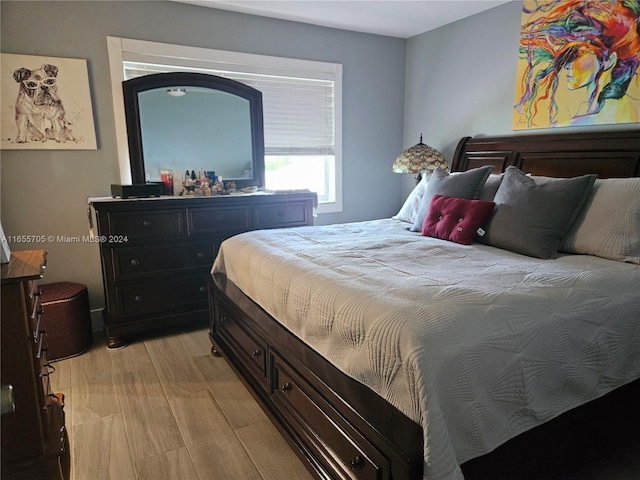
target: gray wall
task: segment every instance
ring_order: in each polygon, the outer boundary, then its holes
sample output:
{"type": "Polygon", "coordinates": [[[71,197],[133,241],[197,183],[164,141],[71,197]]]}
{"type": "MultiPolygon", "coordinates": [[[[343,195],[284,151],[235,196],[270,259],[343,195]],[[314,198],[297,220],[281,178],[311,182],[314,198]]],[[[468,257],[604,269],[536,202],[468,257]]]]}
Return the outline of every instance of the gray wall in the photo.
{"type": "Polygon", "coordinates": [[[464,135],[511,133],[511,121],[519,38],[521,2],[512,2],[436,30],[409,39],[407,46],[407,62],[405,120],[405,140],[410,141],[423,130],[425,142],[440,150],[450,163],[458,139],[464,135]]]}
{"type": "MultiPolygon", "coordinates": [[[[489,135],[510,135],[514,133],[511,128],[521,17],[522,1],[512,1],[505,4],[438,29],[410,38],[407,43],[404,145],[405,149],[416,143],[422,132],[426,143],[441,151],[450,164],[459,139],[464,136],[489,135]]],[[[637,123],[628,125],[561,128],[563,133],[588,128],[601,131],[637,128],[637,123]]],[[[404,178],[402,184],[402,199],[406,197],[416,183],[411,179],[404,178]]],[[[522,134],[545,133],[541,130],[519,131],[522,134]]]]}
{"type": "MultiPolygon", "coordinates": [[[[341,63],[343,67],[343,213],[322,215],[315,220],[317,224],[373,219],[393,215],[401,205],[400,176],[391,173],[391,163],[402,147],[406,40],[344,31],[170,2],[91,2],[87,1],[15,2],[3,0],[0,4],[2,52],[20,54],[87,59],[98,142],[98,151],[3,151],[1,159],[1,222],[6,235],[33,234],[77,236],[88,233],[86,197],[108,195],[110,184],[119,182],[116,142],[106,39],[107,35],[168,43],[311,60],[341,63]]],[[[104,305],[98,248],[95,244],[71,244],[49,242],[41,244],[11,244],[12,249],[45,248],[49,253],[46,281],[72,281],[89,286],[91,306],[96,309],[104,305]]],[[[2,72],[2,81],[13,81],[9,72],[2,72]]]]}

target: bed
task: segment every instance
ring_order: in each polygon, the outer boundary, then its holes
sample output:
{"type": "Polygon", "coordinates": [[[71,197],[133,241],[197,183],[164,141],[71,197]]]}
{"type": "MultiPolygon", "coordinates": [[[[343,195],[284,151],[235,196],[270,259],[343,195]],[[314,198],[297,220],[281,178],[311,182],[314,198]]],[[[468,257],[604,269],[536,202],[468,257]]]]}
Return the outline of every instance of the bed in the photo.
{"type": "MultiPolygon", "coordinates": [[[[349,224],[251,232],[225,240],[213,266],[209,290],[212,340],[215,353],[225,356],[309,468],[318,478],[423,478],[428,480],[477,478],[508,461],[497,456],[504,450],[510,460],[534,456],[531,443],[549,448],[553,439],[575,446],[570,430],[595,411],[604,419],[609,399],[619,414],[637,398],[640,367],[640,255],[637,237],[640,213],[624,210],[623,231],[600,231],[610,214],[595,213],[596,207],[609,209],[628,198],[637,203],[637,181],[622,179],[640,176],[640,132],[639,131],[463,138],[456,149],[451,169],[459,175],[436,174],[444,187],[424,201],[437,180],[418,186],[395,218],[349,224]],[[469,208],[492,203],[496,206],[481,224],[485,235],[476,236],[469,208]],[[462,207],[458,225],[440,230],[449,207],[457,215],[462,207]],[[474,232],[471,243],[448,240],[463,232],[474,232]],[[452,193],[466,182],[467,200],[461,201],[452,193]],[[439,213],[436,202],[447,202],[439,213]]],[[[627,417],[621,428],[639,420],[627,417]]]]}

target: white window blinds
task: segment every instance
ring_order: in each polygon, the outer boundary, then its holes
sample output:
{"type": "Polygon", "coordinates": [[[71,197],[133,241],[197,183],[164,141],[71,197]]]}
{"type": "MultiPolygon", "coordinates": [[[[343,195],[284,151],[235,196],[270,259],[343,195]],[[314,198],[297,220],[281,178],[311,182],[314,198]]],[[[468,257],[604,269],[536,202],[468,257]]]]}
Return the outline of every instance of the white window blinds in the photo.
{"type": "Polygon", "coordinates": [[[264,73],[265,68],[224,62],[209,62],[201,67],[179,65],[180,58],[167,58],[173,65],[156,62],[127,60],[123,59],[124,76],[125,80],[149,74],[179,71],[186,71],[212,74],[236,80],[261,91],[263,95],[263,103],[265,155],[335,155],[335,80],[331,79],[332,74],[324,72],[318,74],[308,73],[295,75],[278,72],[274,74],[264,73]]]}

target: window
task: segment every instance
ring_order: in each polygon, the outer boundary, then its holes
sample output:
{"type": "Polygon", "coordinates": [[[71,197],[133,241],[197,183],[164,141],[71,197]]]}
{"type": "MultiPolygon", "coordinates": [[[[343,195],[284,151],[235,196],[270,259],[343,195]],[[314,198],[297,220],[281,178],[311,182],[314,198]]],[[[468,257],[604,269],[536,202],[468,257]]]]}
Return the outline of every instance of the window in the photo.
{"type": "Polygon", "coordinates": [[[190,71],[214,74],[240,81],[261,91],[263,96],[265,143],[265,187],[274,190],[307,188],[318,193],[319,213],[338,212],[342,211],[341,172],[341,98],[342,68],[340,64],[317,62],[164,44],[112,37],[108,37],[109,52],[117,127],[119,126],[118,138],[121,172],[128,171],[128,155],[121,88],[120,84],[124,80],[147,74],[176,71],[190,71]]]}

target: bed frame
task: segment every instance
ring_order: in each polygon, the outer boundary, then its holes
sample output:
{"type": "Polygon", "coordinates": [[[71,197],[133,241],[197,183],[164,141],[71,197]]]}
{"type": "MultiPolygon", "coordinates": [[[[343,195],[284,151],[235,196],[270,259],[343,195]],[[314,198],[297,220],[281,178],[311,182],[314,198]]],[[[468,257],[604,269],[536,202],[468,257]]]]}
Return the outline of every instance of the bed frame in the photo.
{"type": "MultiPolygon", "coordinates": [[[[209,283],[212,353],[225,356],[266,412],[313,474],[319,478],[350,479],[422,479],[423,460],[422,429],[367,387],[345,375],[283,327],[222,275],[212,275],[209,283]]],[[[567,177],[596,172],[601,178],[640,176],[640,130],[619,132],[587,132],[583,133],[464,138],[459,142],[452,164],[452,171],[462,171],[490,164],[495,166],[494,174],[512,164],[533,175],[567,177]]],[[[605,396],[513,439],[492,453],[462,465],[466,480],[485,478],[514,478],[514,468],[521,480],[527,471],[534,478],[564,478],[560,476],[548,476],[550,465],[575,467],[588,444],[593,446],[593,440],[580,442],[597,429],[593,418],[604,419],[605,430],[613,423],[623,427],[633,425],[632,433],[618,431],[615,436],[605,436],[610,446],[613,439],[627,440],[634,435],[639,436],[640,414],[632,406],[640,394],[640,380],[605,396]],[[624,417],[625,421],[610,419],[603,413],[608,411],[624,417]]]]}
{"type": "Polygon", "coordinates": [[[590,132],[566,134],[522,135],[498,137],[463,137],[457,146],[452,164],[452,171],[463,171],[490,164],[495,167],[493,173],[503,172],[508,166],[513,165],[525,172],[534,175],[558,177],[571,177],[591,173],[598,174],[599,178],[640,176],[640,130],[630,130],[619,132],[590,132]]]}

